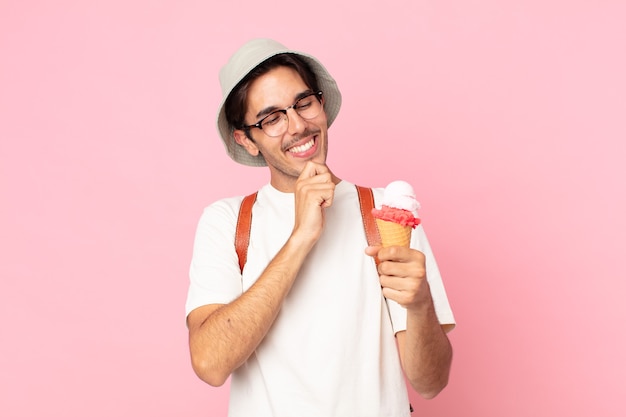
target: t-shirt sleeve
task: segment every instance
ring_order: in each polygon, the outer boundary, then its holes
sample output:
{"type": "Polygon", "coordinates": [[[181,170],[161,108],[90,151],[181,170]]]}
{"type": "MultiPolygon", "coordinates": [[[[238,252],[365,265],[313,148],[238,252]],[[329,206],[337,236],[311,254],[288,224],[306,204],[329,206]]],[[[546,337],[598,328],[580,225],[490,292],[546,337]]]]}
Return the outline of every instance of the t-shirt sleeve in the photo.
{"type": "Polygon", "coordinates": [[[228,304],[242,294],[241,273],[239,269],[238,260],[234,245],[234,239],[237,217],[241,198],[219,200],[204,210],[197,225],[189,274],[190,281],[185,309],[187,315],[193,310],[201,306],[209,304],[228,304]]]}
{"type": "MultiPolygon", "coordinates": [[[[436,314],[441,325],[447,325],[452,328],[455,326],[456,322],[448,300],[444,285],[434,256],[422,225],[418,225],[413,231],[411,239],[411,247],[424,253],[426,261],[426,272],[434,304],[436,314]]],[[[406,311],[402,306],[391,300],[387,300],[387,302],[393,326],[395,332],[406,330],[406,311]]]]}

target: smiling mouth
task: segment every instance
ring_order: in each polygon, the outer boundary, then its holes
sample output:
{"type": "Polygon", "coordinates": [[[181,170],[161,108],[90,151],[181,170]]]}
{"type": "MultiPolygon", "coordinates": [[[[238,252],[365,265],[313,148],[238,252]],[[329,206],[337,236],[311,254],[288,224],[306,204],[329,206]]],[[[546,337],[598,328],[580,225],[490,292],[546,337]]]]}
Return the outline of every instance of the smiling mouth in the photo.
{"type": "Polygon", "coordinates": [[[311,138],[309,141],[301,145],[295,146],[288,149],[287,151],[294,154],[306,152],[307,151],[313,147],[315,143],[315,138],[311,138]]]}

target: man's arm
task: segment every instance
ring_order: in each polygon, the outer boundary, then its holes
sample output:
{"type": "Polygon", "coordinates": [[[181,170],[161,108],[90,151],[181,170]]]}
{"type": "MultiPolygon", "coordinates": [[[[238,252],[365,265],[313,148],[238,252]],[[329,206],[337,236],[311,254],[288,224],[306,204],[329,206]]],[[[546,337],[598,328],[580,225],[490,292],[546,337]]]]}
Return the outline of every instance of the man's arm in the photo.
{"type": "Polygon", "coordinates": [[[446,387],[450,372],[452,357],[452,348],[443,326],[439,325],[436,316],[432,319],[429,312],[421,313],[408,311],[407,324],[407,331],[397,332],[397,339],[400,356],[403,368],[412,387],[423,397],[427,399],[433,398],[446,387]]]}
{"type": "Polygon", "coordinates": [[[312,163],[307,165],[296,185],[295,196],[295,223],[293,232],[285,244],[253,285],[234,301],[226,305],[212,304],[195,309],[188,315],[189,343],[193,369],[200,378],[211,385],[218,386],[222,385],[233,371],[244,363],[262,341],[277,316],[283,301],[287,295],[303,263],[320,236],[323,228],[323,210],[331,205],[335,186],[332,180],[332,176],[326,167],[312,163]]]}
{"type": "Polygon", "coordinates": [[[289,291],[302,264],[310,249],[305,242],[299,240],[291,237],[254,284],[236,300],[226,305],[207,305],[194,310],[188,315],[189,341],[193,369],[200,378],[211,385],[216,386],[222,385],[233,371],[245,362],[263,339],[270,328],[278,313],[283,300],[289,291]]]}
{"type": "Polygon", "coordinates": [[[452,359],[452,348],[444,328],[440,325],[436,315],[429,285],[427,280],[424,255],[417,250],[400,247],[381,248],[377,247],[369,247],[366,251],[369,255],[377,256],[381,262],[378,267],[383,294],[387,298],[395,301],[407,309],[407,330],[397,333],[398,348],[403,369],[412,387],[424,398],[433,398],[447,385],[452,359]]]}

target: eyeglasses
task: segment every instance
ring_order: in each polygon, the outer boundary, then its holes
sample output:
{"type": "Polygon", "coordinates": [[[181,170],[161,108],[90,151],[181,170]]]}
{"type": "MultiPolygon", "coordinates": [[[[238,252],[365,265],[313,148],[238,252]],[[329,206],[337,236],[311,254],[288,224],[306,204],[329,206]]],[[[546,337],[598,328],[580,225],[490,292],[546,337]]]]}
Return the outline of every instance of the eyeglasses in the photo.
{"type": "Polygon", "coordinates": [[[320,114],[322,107],[321,100],[323,92],[321,91],[309,93],[297,100],[293,105],[281,110],[275,110],[254,124],[250,125],[244,125],[242,129],[249,133],[249,129],[255,127],[261,129],[267,135],[271,137],[276,137],[282,135],[287,131],[289,120],[286,112],[290,109],[294,109],[298,115],[304,119],[312,119],[316,117],[320,114]]]}

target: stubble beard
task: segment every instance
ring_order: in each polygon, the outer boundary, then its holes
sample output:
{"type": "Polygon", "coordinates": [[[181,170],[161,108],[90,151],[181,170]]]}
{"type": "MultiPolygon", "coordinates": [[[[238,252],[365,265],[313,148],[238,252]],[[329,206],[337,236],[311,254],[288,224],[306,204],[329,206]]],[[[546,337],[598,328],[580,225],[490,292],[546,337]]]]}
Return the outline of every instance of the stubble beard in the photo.
{"type": "MultiPolygon", "coordinates": [[[[270,152],[264,153],[262,149],[258,150],[262,154],[271,170],[282,176],[287,177],[293,180],[297,180],[302,173],[303,167],[299,168],[286,163],[283,159],[273,157],[270,152]]],[[[284,152],[295,143],[303,138],[311,136],[317,136],[316,142],[317,141],[321,140],[321,130],[312,131],[308,129],[293,139],[290,145],[281,150],[284,152]]],[[[316,158],[321,156],[322,160],[316,162],[324,164],[326,163],[328,150],[328,135],[327,133],[323,144],[316,143],[316,146],[323,146],[318,151],[316,158]]]]}

